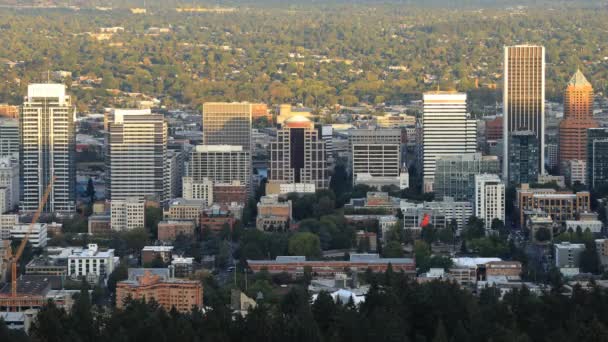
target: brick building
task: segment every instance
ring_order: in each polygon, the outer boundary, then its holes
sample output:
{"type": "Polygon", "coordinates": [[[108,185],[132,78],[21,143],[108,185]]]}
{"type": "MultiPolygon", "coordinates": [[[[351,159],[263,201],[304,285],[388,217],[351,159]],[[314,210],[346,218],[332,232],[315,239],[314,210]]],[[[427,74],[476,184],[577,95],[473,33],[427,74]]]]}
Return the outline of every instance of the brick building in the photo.
{"type": "Polygon", "coordinates": [[[528,184],[522,184],[521,188],[517,189],[517,205],[519,212],[520,225],[525,223],[525,213],[537,210],[541,210],[550,216],[557,225],[563,223],[567,220],[574,220],[577,214],[579,214],[591,211],[590,202],[590,193],[587,191],[581,191],[576,193],[568,192],[559,192],[553,189],[533,189],[529,188],[528,184]]]}
{"type": "Polygon", "coordinates": [[[119,309],[124,307],[126,299],[130,297],[134,299],[144,299],[149,300],[153,299],[162,307],[169,312],[174,306],[176,310],[182,313],[188,313],[194,308],[201,308],[203,304],[203,285],[198,281],[193,281],[170,278],[164,278],[157,274],[153,274],[149,271],[145,271],[143,275],[137,277],[133,280],[129,280],[118,282],[116,289],[116,305],[119,309]]]}
{"type": "Polygon", "coordinates": [[[246,185],[238,181],[234,181],[230,183],[217,183],[213,185],[213,189],[214,203],[221,204],[229,204],[234,202],[246,204],[248,198],[248,194],[246,185]]]}
{"type": "Polygon", "coordinates": [[[188,237],[194,236],[195,230],[195,225],[194,221],[190,220],[166,220],[158,223],[158,240],[163,241],[170,241],[175,240],[177,236],[181,234],[188,237]]]}

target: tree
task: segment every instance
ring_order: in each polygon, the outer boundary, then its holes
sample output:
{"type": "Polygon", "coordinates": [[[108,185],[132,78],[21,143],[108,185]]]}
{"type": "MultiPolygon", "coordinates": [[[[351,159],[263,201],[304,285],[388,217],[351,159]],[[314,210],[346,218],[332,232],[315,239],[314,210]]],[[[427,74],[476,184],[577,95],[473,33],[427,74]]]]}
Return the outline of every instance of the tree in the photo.
{"type": "Polygon", "coordinates": [[[92,178],[89,178],[87,184],[86,192],[85,193],[86,197],[88,197],[90,201],[90,203],[94,203],[96,198],[96,194],[94,184],[92,178]]]}
{"type": "Polygon", "coordinates": [[[147,232],[149,232],[153,239],[157,239],[158,235],[158,223],[162,220],[163,216],[162,208],[150,207],[145,207],[145,225],[147,232]]]}
{"type": "Polygon", "coordinates": [[[305,256],[312,259],[320,257],[321,255],[320,241],[318,236],[312,233],[306,232],[300,232],[295,234],[289,239],[288,248],[289,254],[292,255],[305,256]]]}
{"type": "Polygon", "coordinates": [[[463,234],[466,240],[470,240],[480,238],[485,236],[485,226],[483,220],[480,219],[474,216],[471,216],[468,222],[465,227],[463,234]]]}
{"type": "Polygon", "coordinates": [[[583,272],[595,274],[599,274],[601,271],[601,264],[597,250],[597,248],[594,242],[590,242],[585,244],[585,250],[581,252],[580,259],[580,267],[583,272]]]}
{"type": "Polygon", "coordinates": [[[119,281],[126,280],[128,277],[128,268],[126,264],[126,261],[123,261],[116,267],[115,268],[111,274],[109,275],[107,285],[108,289],[111,293],[115,293],[116,289],[116,285],[119,281]]]}
{"type": "Polygon", "coordinates": [[[400,243],[396,241],[389,241],[383,249],[383,257],[388,258],[399,258],[403,257],[404,253],[403,254],[403,249],[400,243]]]}
{"type": "Polygon", "coordinates": [[[437,324],[437,328],[435,329],[435,333],[434,337],[432,341],[435,342],[447,342],[449,341],[445,327],[442,320],[440,319],[437,324]]]}
{"type": "Polygon", "coordinates": [[[549,229],[542,227],[535,232],[535,240],[539,242],[545,242],[551,240],[552,233],[551,232],[549,229]]]}

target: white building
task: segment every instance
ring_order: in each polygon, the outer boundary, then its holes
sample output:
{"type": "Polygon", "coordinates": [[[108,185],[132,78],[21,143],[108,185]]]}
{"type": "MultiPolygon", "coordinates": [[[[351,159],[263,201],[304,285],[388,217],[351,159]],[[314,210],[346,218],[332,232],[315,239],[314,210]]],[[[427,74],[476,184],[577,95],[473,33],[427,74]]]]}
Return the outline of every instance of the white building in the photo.
{"type": "Polygon", "coordinates": [[[585,244],[577,244],[566,242],[554,245],[555,251],[555,266],[559,268],[578,268],[581,254],[585,249],[585,244]]]}
{"type": "Polygon", "coordinates": [[[21,149],[20,153],[21,171],[21,210],[25,212],[33,212],[37,210],[44,193],[53,176],[56,177],[51,194],[44,208],[44,212],[56,212],[71,213],[75,211],[76,178],[75,157],[75,112],[70,96],[66,94],[66,86],[62,84],[29,84],[27,96],[23,104],[20,115],[21,149]]]}
{"type": "Polygon", "coordinates": [[[206,177],[216,184],[221,183],[229,184],[236,180],[245,185],[251,190],[251,162],[250,151],[243,148],[243,146],[231,145],[199,145],[191,152],[187,175],[195,182],[202,182],[206,177]]]}
{"type": "Polygon", "coordinates": [[[111,200],[111,229],[115,231],[122,231],[145,227],[145,201],[138,198],[128,198],[124,200],[111,200]]]}
{"type": "Polygon", "coordinates": [[[566,230],[571,230],[576,231],[579,226],[584,233],[588,228],[591,233],[601,233],[602,231],[603,223],[598,220],[566,220],[565,222],[566,226],[566,230]]]}
{"type": "Polygon", "coordinates": [[[205,205],[209,205],[213,204],[213,182],[209,178],[205,177],[198,181],[195,181],[191,176],[186,176],[182,178],[182,188],[183,198],[187,200],[201,200],[205,201],[205,205]]]}
{"type": "Polygon", "coordinates": [[[587,164],[585,160],[569,160],[567,165],[566,176],[570,184],[572,185],[578,182],[581,184],[586,184],[586,177],[587,169],[586,164],[587,164]]]}
{"type": "Polygon", "coordinates": [[[444,92],[431,92],[423,94],[424,110],[422,121],[422,138],[423,188],[425,192],[432,192],[433,188],[436,160],[439,155],[451,155],[467,153],[472,153],[476,151],[476,121],[470,119],[467,110],[467,97],[466,93],[444,92]]]}
{"type": "Polygon", "coordinates": [[[505,186],[498,175],[494,174],[481,174],[479,175],[475,175],[475,195],[474,200],[475,216],[485,221],[485,226],[486,230],[491,229],[491,224],[494,219],[498,219],[505,223],[505,186]]]}
{"type": "Polygon", "coordinates": [[[13,209],[19,204],[19,198],[20,194],[19,189],[19,164],[17,158],[7,157],[0,157],[0,191],[4,192],[4,199],[0,199],[5,203],[0,203],[0,214],[13,209]]]}
{"type": "Polygon", "coordinates": [[[73,250],[71,255],[68,256],[68,275],[73,278],[85,277],[89,280],[103,279],[111,274],[118,263],[118,257],[114,257],[114,250],[110,249],[106,251],[99,251],[97,244],[89,244],[86,249],[81,249],[73,250]]]}
{"type": "MultiPolygon", "coordinates": [[[[35,223],[32,228],[28,241],[34,248],[38,248],[45,247],[47,243],[47,223],[35,223]]],[[[25,237],[30,228],[30,224],[15,224],[10,231],[10,238],[14,240],[14,239],[21,240],[25,237]]]]}
{"type": "Polygon", "coordinates": [[[354,184],[365,184],[379,189],[385,185],[394,185],[401,188],[402,182],[400,177],[401,163],[401,130],[397,129],[358,129],[351,132],[352,162],[352,166],[353,180],[354,184]]]}
{"type": "Polygon", "coordinates": [[[11,230],[14,226],[19,224],[19,219],[18,215],[14,214],[0,214],[0,240],[6,240],[10,239],[11,235],[11,230]]]}

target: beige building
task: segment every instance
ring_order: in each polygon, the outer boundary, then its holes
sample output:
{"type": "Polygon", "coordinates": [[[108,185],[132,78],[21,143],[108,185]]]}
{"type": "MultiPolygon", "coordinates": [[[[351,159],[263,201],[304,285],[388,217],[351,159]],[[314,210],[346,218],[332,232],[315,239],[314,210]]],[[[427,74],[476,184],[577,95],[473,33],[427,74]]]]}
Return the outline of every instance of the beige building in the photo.
{"type": "Polygon", "coordinates": [[[124,231],[139,228],[145,228],[145,201],[136,197],[134,198],[127,198],[123,200],[112,200],[110,213],[111,219],[111,229],[114,231],[124,231]]]}
{"type": "Polygon", "coordinates": [[[208,145],[226,145],[241,146],[244,151],[251,151],[251,133],[252,111],[252,104],[246,103],[203,103],[203,144],[208,145]]]}
{"type": "Polygon", "coordinates": [[[223,183],[221,184],[231,183],[237,181],[245,185],[249,190],[251,187],[251,155],[249,151],[238,145],[198,145],[191,153],[188,169],[187,176],[192,178],[192,183],[199,183],[203,182],[207,179],[215,184],[223,183]]]}
{"type": "Polygon", "coordinates": [[[268,195],[260,198],[260,201],[257,205],[258,214],[256,220],[256,229],[264,231],[284,231],[289,229],[289,225],[292,218],[292,204],[290,200],[284,201],[279,201],[279,195],[268,195]]]}
{"type": "Polygon", "coordinates": [[[205,202],[201,200],[188,200],[181,198],[179,199],[175,199],[169,202],[168,207],[164,214],[165,219],[170,220],[190,220],[197,223],[200,221],[200,217],[205,207],[205,202]]]}
{"type": "Polygon", "coordinates": [[[193,177],[187,176],[182,178],[182,188],[183,198],[187,200],[201,200],[205,202],[205,205],[210,205],[214,203],[213,194],[213,189],[214,185],[212,181],[207,177],[203,177],[201,180],[195,181],[193,177]]]}

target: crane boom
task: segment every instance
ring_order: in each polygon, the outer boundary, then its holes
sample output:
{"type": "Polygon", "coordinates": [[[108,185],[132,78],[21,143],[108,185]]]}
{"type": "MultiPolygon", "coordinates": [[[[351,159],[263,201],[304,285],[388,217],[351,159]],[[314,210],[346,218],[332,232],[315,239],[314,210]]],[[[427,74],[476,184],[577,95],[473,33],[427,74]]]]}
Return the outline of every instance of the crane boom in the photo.
{"type": "Polygon", "coordinates": [[[32,219],[27,231],[11,261],[11,291],[12,297],[16,297],[17,293],[17,263],[23,253],[28,241],[34,226],[37,222],[49,197],[53,187],[56,178],[57,177],[53,176],[45,191],[42,199],[39,204],[39,206],[32,219]]]}

